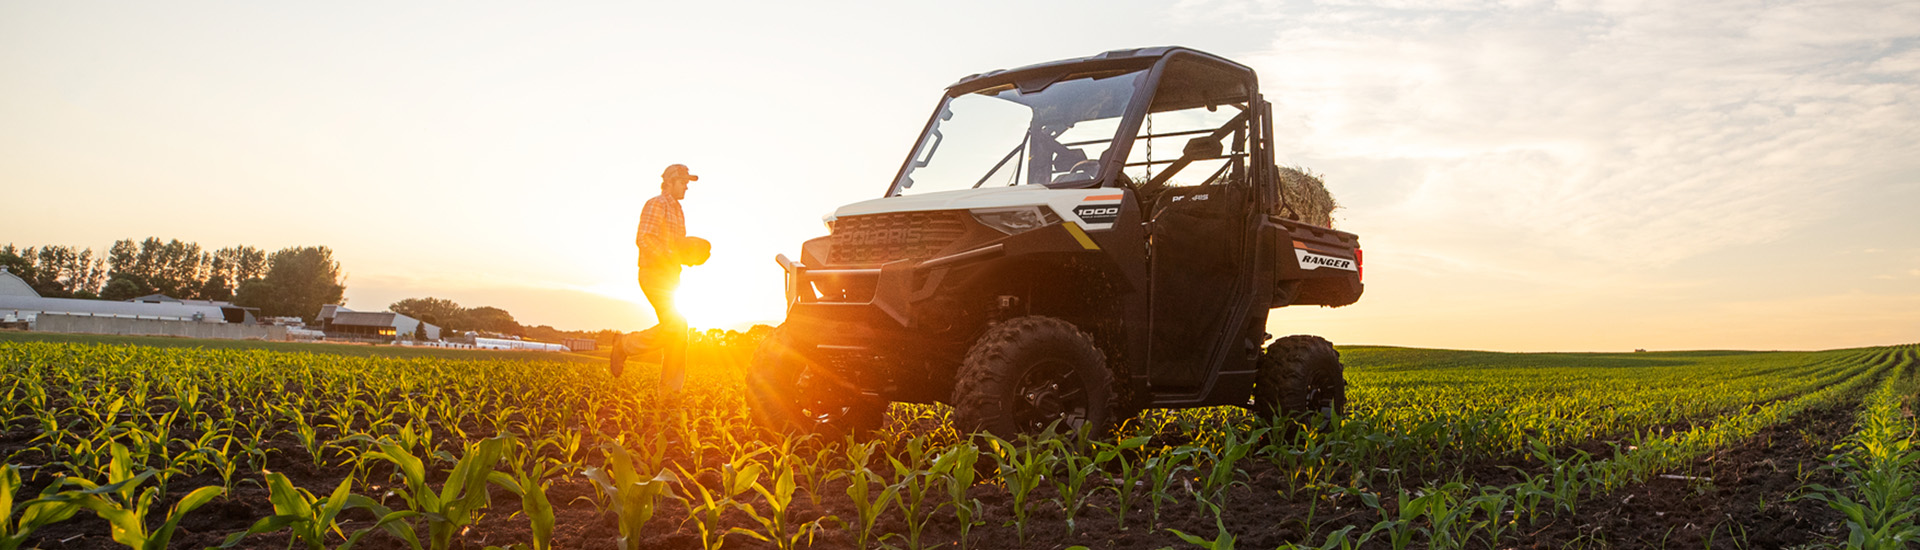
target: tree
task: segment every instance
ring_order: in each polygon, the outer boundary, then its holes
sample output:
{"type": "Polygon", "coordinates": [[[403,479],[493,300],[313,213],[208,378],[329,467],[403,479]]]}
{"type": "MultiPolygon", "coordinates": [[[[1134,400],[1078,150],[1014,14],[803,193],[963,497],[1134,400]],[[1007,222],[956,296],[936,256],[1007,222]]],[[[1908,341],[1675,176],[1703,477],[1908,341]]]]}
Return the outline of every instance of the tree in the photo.
{"type": "MultiPolygon", "coordinates": [[[[259,308],[262,316],[289,316],[279,313],[279,305],[270,305],[278,299],[278,293],[274,285],[264,279],[253,279],[240,284],[236,290],[233,303],[238,306],[259,308]]],[[[313,318],[297,314],[293,316],[300,316],[309,321],[313,318]]],[[[317,310],[312,314],[317,316],[317,310]]]]}
{"type": "Polygon", "coordinates": [[[66,246],[49,246],[34,248],[18,249],[10,244],[0,248],[0,264],[22,279],[41,296],[62,298],[78,296],[92,296],[98,292],[104,281],[104,263],[94,258],[91,249],[77,249],[66,246]]]}
{"type": "Polygon", "coordinates": [[[119,301],[123,301],[142,296],[152,294],[149,288],[135,276],[123,274],[116,274],[107,281],[99,295],[101,299],[119,301]]]}
{"type": "MultiPolygon", "coordinates": [[[[203,257],[197,244],[182,242],[176,239],[164,242],[153,236],[137,243],[125,239],[117,241],[109,251],[107,259],[108,270],[107,283],[110,287],[115,279],[129,281],[118,285],[123,292],[131,285],[138,287],[136,293],[118,298],[123,299],[157,293],[179,298],[193,298],[204,283],[203,257]]],[[[109,295],[103,289],[102,296],[109,295]]]]}
{"type": "Polygon", "coordinates": [[[478,330],[510,335],[518,335],[522,334],[522,328],[507,311],[492,307],[480,307],[465,310],[463,320],[469,330],[478,330]]]}
{"type": "Polygon", "coordinates": [[[203,300],[226,301],[232,299],[233,291],[229,286],[225,275],[217,273],[207,278],[195,293],[198,298],[203,300]]]}
{"type": "Polygon", "coordinates": [[[155,238],[149,238],[143,245],[143,249],[151,243],[153,247],[151,272],[147,274],[149,283],[153,285],[159,293],[178,298],[190,298],[196,296],[206,275],[206,262],[211,260],[204,255],[197,243],[187,243],[174,239],[162,244],[155,238]]]}
{"type": "Polygon", "coordinates": [[[200,299],[219,300],[226,300],[235,295],[238,286],[248,281],[258,279],[264,276],[266,263],[266,254],[251,246],[239,246],[220,249],[204,256],[207,260],[207,272],[206,283],[200,286],[199,295],[200,299]]]}
{"type": "Polygon", "coordinates": [[[464,311],[462,307],[451,300],[428,297],[426,298],[409,298],[390,304],[389,310],[448,329],[468,330],[469,328],[461,324],[464,311]]]}
{"type": "Polygon", "coordinates": [[[107,255],[108,271],[105,284],[100,294],[103,299],[112,300],[124,300],[154,293],[152,286],[148,284],[146,276],[139,272],[140,246],[130,239],[116,240],[107,255]]]}
{"type": "Polygon", "coordinates": [[[331,250],[324,246],[312,247],[292,247],[275,252],[269,257],[266,275],[260,280],[243,283],[234,301],[238,305],[259,308],[264,316],[298,316],[310,323],[314,321],[322,305],[343,303],[344,285],[341,281],[340,264],[332,258],[331,250]]]}
{"type": "Polygon", "coordinates": [[[27,256],[32,256],[32,248],[27,249],[24,253],[11,244],[0,247],[0,267],[6,268],[6,270],[30,284],[34,277],[34,261],[27,256]]]}

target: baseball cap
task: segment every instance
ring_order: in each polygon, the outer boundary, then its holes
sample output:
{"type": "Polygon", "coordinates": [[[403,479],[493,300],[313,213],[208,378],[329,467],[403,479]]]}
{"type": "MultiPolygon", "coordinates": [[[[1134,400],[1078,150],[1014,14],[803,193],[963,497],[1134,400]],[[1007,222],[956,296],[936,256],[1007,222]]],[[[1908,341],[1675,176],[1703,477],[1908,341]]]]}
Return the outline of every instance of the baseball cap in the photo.
{"type": "Polygon", "coordinates": [[[684,177],[691,181],[698,181],[699,177],[690,173],[688,167],[683,164],[672,164],[667,167],[661,176],[664,178],[671,178],[677,176],[684,177]]]}

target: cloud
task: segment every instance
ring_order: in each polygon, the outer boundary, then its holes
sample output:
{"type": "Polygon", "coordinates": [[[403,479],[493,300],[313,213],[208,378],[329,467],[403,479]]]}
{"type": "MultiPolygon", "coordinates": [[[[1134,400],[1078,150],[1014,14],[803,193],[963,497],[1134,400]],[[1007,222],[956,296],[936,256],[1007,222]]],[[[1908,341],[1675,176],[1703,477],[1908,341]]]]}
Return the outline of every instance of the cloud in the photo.
{"type": "Polygon", "coordinates": [[[1562,257],[1561,266],[1665,265],[1731,246],[1767,242],[1837,214],[1847,199],[1869,194],[1889,174],[1920,169],[1920,159],[1909,153],[1920,119],[1920,5],[1893,3],[1779,4],[1755,2],[1461,2],[1264,4],[1248,16],[1278,27],[1270,50],[1245,60],[1259,71],[1275,111],[1282,158],[1329,166],[1394,165],[1398,169],[1359,182],[1331,172],[1329,182],[1347,205],[1347,226],[1372,234],[1395,234],[1404,246],[1489,267],[1519,255],[1562,257]],[[1465,233],[1433,230],[1442,226],[1473,229],[1465,233]]]}

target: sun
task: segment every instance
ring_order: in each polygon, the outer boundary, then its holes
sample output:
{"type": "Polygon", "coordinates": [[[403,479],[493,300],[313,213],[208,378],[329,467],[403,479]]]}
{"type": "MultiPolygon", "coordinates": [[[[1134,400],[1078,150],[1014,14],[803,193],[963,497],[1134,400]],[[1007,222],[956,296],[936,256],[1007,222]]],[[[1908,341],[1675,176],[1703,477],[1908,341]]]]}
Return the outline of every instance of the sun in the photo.
{"type": "Polygon", "coordinates": [[[778,275],[770,277],[759,274],[722,272],[718,273],[701,273],[699,277],[686,277],[676,295],[676,301],[691,327],[700,328],[746,329],[750,324],[777,324],[784,315],[782,281],[778,275]]]}
{"type": "MultiPolygon", "coordinates": [[[[682,315],[686,317],[690,327],[703,330],[713,328],[744,330],[753,324],[777,324],[784,317],[782,281],[777,273],[770,277],[759,274],[738,274],[715,270],[696,272],[690,269],[683,276],[682,283],[675,293],[675,302],[682,315]]],[[[593,286],[591,292],[635,304],[645,316],[652,317],[652,307],[637,284],[629,282],[611,282],[593,286]]]]}

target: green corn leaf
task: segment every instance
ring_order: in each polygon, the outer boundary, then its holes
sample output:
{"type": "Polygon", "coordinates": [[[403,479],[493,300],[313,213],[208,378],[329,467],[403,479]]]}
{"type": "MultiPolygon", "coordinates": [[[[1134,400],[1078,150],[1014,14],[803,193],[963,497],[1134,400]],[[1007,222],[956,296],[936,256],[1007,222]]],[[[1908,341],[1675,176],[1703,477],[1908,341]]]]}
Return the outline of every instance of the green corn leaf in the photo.
{"type": "Polygon", "coordinates": [[[22,479],[17,466],[9,464],[0,469],[0,536],[10,536],[14,534],[14,525],[12,521],[14,494],[21,487],[22,479]]]}
{"type": "Polygon", "coordinates": [[[224,493],[225,488],[209,486],[198,488],[182,497],[169,513],[163,525],[148,539],[144,545],[145,550],[166,550],[168,544],[180,521],[189,513],[224,493]]]}
{"type": "Polygon", "coordinates": [[[247,536],[256,534],[276,532],[296,523],[308,521],[308,518],[288,515],[273,515],[256,520],[247,530],[229,535],[218,548],[228,548],[236,545],[247,536]]]}
{"type": "Polygon", "coordinates": [[[334,550],[350,550],[362,537],[376,529],[384,530],[408,543],[409,547],[415,550],[421,550],[421,545],[415,537],[411,528],[407,527],[404,521],[419,516],[416,512],[408,511],[384,513],[374,526],[357,531],[351,535],[343,545],[339,546],[334,550]]]}
{"type": "Polygon", "coordinates": [[[269,499],[276,514],[307,518],[312,518],[314,514],[310,504],[311,497],[293,485],[285,475],[277,472],[267,472],[265,476],[268,481],[268,486],[270,493],[269,499]]]}
{"type": "Polygon", "coordinates": [[[352,477],[344,478],[324,502],[317,518],[320,528],[338,533],[339,529],[334,520],[347,506],[351,492],[352,477]]]}

